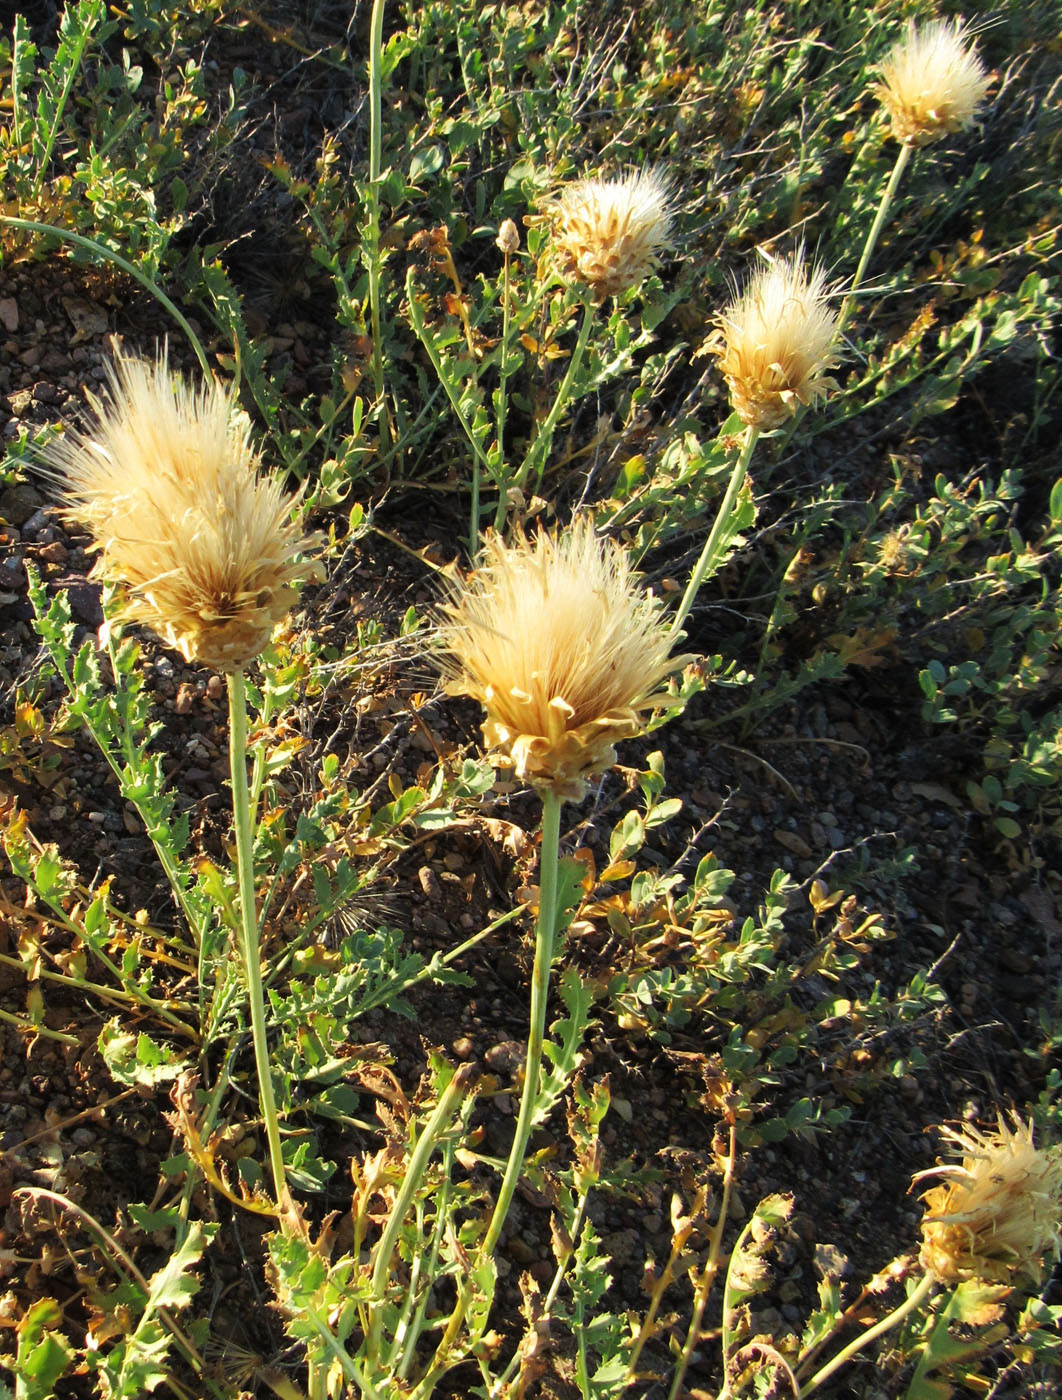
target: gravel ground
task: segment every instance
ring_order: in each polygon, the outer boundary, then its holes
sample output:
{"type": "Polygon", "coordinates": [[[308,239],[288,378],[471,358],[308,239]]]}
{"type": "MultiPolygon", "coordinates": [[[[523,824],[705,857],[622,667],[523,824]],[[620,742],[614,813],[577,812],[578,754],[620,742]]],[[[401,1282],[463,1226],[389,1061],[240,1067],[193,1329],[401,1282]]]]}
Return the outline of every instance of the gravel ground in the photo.
{"type": "MultiPolygon", "coordinates": [[[[988,831],[964,798],[968,754],[944,745],[919,722],[915,667],[894,651],[840,685],[815,687],[776,711],[750,736],[702,727],[718,701],[711,690],[650,742],[626,745],[620,763],[633,770],[652,747],[663,749],[670,792],[684,796],[683,814],[653,834],[648,859],[687,870],[709,849],[738,876],[729,898],[741,915],[755,908],[776,866],[789,871],[804,895],[794,904],[792,946],[814,942],[805,895],[814,877],[852,889],[895,937],[872,945],[846,993],[892,992],[929,967],[942,992],[936,1004],[878,1037],[822,1036],[769,1093],[774,1113],[807,1093],[852,1110],[848,1122],[826,1135],[765,1144],[740,1156],[734,1225],[768,1192],[792,1192],[796,1212],[773,1246],[774,1281],[754,1316],[758,1332],[798,1330],[814,1296],[822,1245],[835,1245],[858,1280],[917,1244],[920,1207],[908,1190],[912,1173],[933,1164],[940,1141],[924,1129],[947,1119],[991,1119],[998,1108],[1034,1101],[1050,1067],[1038,1026],[1044,989],[1059,985],[1061,878],[1050,852],[1036,860],[988,831]],[[894,866],[902,851],[914,854],[909,870],[894,866]]],[[[48,1185],[112,1223],[128,1200],[141,1200],[173,1146],[166,1100],[118,1090],[93,1047],[100,1024],[114,1009],[46,992],[47,1025],[75,1035],[76,1046],[27,1040],[5,1023],[1,1078],[0,1277],[21,1303],[35,1294],[62,1297],[76,1318],[81,1232],[10,1192],[19,1184],[48,1185]]],[[[601,1195],[593,1215],[613,1262],[614,1308],[644,1308],[643,1270],[670,1249],[669,1202],[694,1161],[711,1160],[721,1132],[704,1069],[730,1028],[708,1009],[664,1046],[604,1011],[591,1040],[590,1076],[609,1075],[614,1107],[603,1132],[609,1159],[654,1167],[660,1176],[631,1196],[601,1195]]],[[[109,334],[149,349],[161,327],[153,304],[133,287],[58,259],[6,268],[0,286],[0,428],[6,440],[81,411],[83,388],[100,384],[109,334]]],[[[511,926],[467,955],[474,988],[420,990],[413,1023],[374,1012],[355,1028],[355,1039],[388,1045],[398,1081],[412,1093],[431,1045],[494,1074],[499,1086],[483,1116],[488,1151],[504,1152],[516,1108],[511,1079],[524,1047],[530,948],[528,926],[511,926]]],[[[514,793],[476,824],[417,844],[391,863],[378,896],[385,915],[424,953],[446,948],[510,906],[533,867],[534,802],[514,793]]],[[[56,782],[46,789],[15,769],[0,773],[0,803],[18,802],[40,841],[55,841],[87,882],[115,874],[115,899],[164,923],[173,917],[139,824],[92,745],[78,733],[63,752],[56,782]]],[[[23,566],[32,561],[51,590],[66,590],[75,621],[89,633],[102,621],[86,538],[61,522],[43,482],[0,487],[0,724],[11,724],[14,686],[38,657],[23,566]]],[[[221,677],[192,669],[148,640],[144,646],[168,773],[191,813],[195,852],[218,852],[228,830],[226,697],[221,677]]],[[[305,720],[312,741],[339,734],[360,762],[359,786],[391,767],[409,781],[440,745],[475,744],[476,712],[463,704],[432,700],[415,726],[403,723],[409,692],[426,687],[424,663],[396,661],[376,674],[370,696],[340,696],[305,720]]],[[[327,585],[306,595],[304,624],[348,638],[356,615],[376,612],[392,625],[411,602],[422,608],[436,596],[431,574],[413,555],[373,533],[354,543],[327,585]]],[[[256,1227],[229,1216],[209,1260],[212,1324],[270,1359],[284,1353],[281,1329],[266,1307],[256,1227]]],[[[548,1202],[530,1190],[519,1195],[502,1249],[504,1333],[518,1334],[521,1271],[547,1285],[552,1272],[548,1202]]],[[[459,537],[461,522],[421,495],[392,494],[376,522],[415,550],[459,537]]],[[[622,768],[581,808],[567,808],[568,842],[602,854],[628,792],[622,768]]],[[[604,935],[573,939],[568,954],[589,978],[606,978],[620,952],[604,935]]],[[[901,1380],[865,1367],[839,1382],[834,1395],[902,1395],[901,1380]]],[[[293,354],[311,380],[328,348],[295,323],[276,353],[293,354]]],[[[0,947],[13,949],[24,893],[9,877],[0,881],[0,947]]],[[[723,610],[702,609],[691,641],[709,652],[725,645],[723,610]]],[[[561,1334],[541,1395],[574,1396],[561,1334]]],[[[28,989],[21,972],[0,967],[0,1007],[21,1014],[28,989]]],[[[691,1395],[718,1382],[716,1351],[708,1340],[690,1368],[691,1395]]],[[[1042,1379],[1021,1372],[994,1393],[1031,1396],[1042,1379]]],[[[555,1122],[537,1140],[564,1152],[563,1124],[555,1122]]],[[[145,1273],[153,1266],[150,1243],[129,1228],[145,1273]]],[[[336,1156],[369,1145],[338,1136],[324,1145],[336,1156]]],[[[669,1298],[683,1327],[689,1300],[678,1288],[669,1298]]],[[[886,451],[872,436],[860,447],[869,465],[886,451]]],[[[74,1380],[59,1395],[91,1393],[74,1380]]]]}

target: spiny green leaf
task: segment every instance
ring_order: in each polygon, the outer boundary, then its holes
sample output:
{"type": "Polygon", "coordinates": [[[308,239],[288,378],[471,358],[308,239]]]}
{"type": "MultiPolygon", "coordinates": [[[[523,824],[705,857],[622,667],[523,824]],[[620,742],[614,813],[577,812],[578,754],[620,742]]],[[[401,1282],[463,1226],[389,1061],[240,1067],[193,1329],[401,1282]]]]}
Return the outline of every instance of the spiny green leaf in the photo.
{"type": "Polygon", "coordinates": [[[122,1029],[121,1019],[115,1016],[104,1025],[98,1038],[98,1048],[113,1078],[123,1085],[142,1085],[151,1088],[173,1081],[190,1063],[179,1056],[174,1051],[153,1041],[149,1036],[142,1032],[137,1035],[122,1029]]]}

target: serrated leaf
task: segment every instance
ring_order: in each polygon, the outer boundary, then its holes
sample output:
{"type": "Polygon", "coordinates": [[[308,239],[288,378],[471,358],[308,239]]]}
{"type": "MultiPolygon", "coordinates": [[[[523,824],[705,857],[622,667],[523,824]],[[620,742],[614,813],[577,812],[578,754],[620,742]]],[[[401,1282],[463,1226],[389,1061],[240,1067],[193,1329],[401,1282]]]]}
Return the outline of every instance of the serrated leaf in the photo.
{"type": "Polygon", "coordinates": [[[199,1280],[190,1271],[197,1264],[219,1228],[217,1224],[192,1221],[189,1225],[187,1235],[177,1250],[148,1282],[151,1307],[177,1310],[186,1306],[199,1288],[199,1280]]]}
{"type": "Polygon", "coordinates": [[[42,1298],[30,1306],[18,1324],[18,1344],[15,1365],[17,1388],[17,1400],[53,1400],[55,1383],[64,1373],[75,1355],[74,1349],[62,1335],[54,1330],[62,1321],[63,1314],[60,1304],[51,1298],[42,1298]]]}
{"type": "Polygon", "coordinates": [[[152,1088],[172,1081],[189,1066],[189,1061],[181,1058],[172,1050],[155,1042],[143,1032],[137,1035],[122,1029],[121,1019],[115,1016],[102,1027],[98,1040],[98,1048],[111,1075],[119,1083],[130,1086],[137,1085],[152,1088]]]}

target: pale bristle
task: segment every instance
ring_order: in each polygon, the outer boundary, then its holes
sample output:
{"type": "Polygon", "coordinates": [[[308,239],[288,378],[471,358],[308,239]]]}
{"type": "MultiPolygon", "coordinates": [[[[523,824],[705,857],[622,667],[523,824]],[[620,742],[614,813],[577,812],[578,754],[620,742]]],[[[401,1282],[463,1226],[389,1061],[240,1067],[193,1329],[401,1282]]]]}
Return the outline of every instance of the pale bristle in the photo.
{"type": "Polygon", "coordinates": [[[640,284],[658,264],[660,255],[671,243],[670,187],[665,177],[653,169],[611,179],[589,178],[572,183],[547,205],[555,265],[562,279],[588,287],[597,301],[618,295],[640,284]]]}
{"type": "Polygon", "coordinates": [[[743,422],[761,432],[777,429],[801,407],[824,395],[834,382],[827,372],[837,363],[838,317],[829,304],[826,276],[820,267],[808,272],[799,253],[791,260],[777,259],[754,275],[745,291],[719,316],[720,328],[709,344],[730,389],[732,406],[743,422]]]}
{"type": "Polygon", "coordinates": [[[486,546],[482,565],[457,589],[446,608],[443,634],[450,653],[447,690],[477,698],[486,709],[485,744],[514,767],[517,776],[576,800],[583,794],[585,779],[615,763],[614,743],[642,731],[647,712],[661,703],[661,683],[684,659],[669,657],[670,639],[660,600],[638,587],[625,553],[616,544],[597,538],[591,521],[582,520],[555,535],[544,532],[531,541],[521,535],[510,545],[495,537],[486,546]]]}
{"type": "Polygon", "coordinates": [[[969,30],[960,22],[942,20],[918,26],[911,20],[904,38],[893,47],[881,65],[882,82],[877,85],[877,93],[889,113],[895,138],[906,145],[923,146],[971,125],[991,83],[972,44],[969,30]]]}
{"type": "Polygon", "coordinates": [[[1000,1117],[997,1131],[984,1132],[969,1126],[958,1131],[942,1128],[961,1161],[943,1164],[916,1175],[915,1182],[937,1175],[945,1179],[922,1195],[927,1211],[922,1227],[921,1261],[926,1271],[947,1287],[968,1278],[1008,1285],[1017,1275],[1039,1282],[1046,1255],[1059,1253],[1062,1210],[1062,1148],[1036,1149],[1031,1125],[1015,1115],[1012,1129],[1000,1117]]]}
{"type": "Polygon", "coordinates": [[[94,574],[125,586],[122,616],[149,627],[188,660],[223,672],[241,670],[259,654],[295,599],[298,586],[318,568],[300,555],[316,541],[291,520],[292,503],[275,479],[260,474],[248,427],[226,390],[217,383],[196,388],[170,372],[165,355],[153,362],[119,354],[110,372],[110,395],[106,401],[92,400],[99,419],[94,431],[70,434],[51,448],[47,460],[64,481],[66,513],[92,531],[99,554],[94,574]]]}

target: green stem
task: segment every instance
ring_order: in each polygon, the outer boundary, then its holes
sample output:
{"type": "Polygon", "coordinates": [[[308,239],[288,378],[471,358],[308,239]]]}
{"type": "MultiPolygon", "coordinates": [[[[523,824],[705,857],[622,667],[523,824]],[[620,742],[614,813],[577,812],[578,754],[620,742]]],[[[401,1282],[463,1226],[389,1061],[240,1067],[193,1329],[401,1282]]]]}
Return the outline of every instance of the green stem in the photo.
{"type": "MultiPolygon", "coordinates": [[[[77,33],[75,48],[65,64],[66,69],[62,89],[54,110],[54,118],[47,137],[32,189],[33,199],[38,197],[52,154],[58,133],[75,77],[80,69],[82,59],[92,34],[87,26],[77,33]]],[[[90,24],[96,25],[104,18],[105,12],[103,5],[99,5],[90,17],[90,24]]]]}
{"type": "Polygon", "coordinates": [[[302,1303],[302,1316],[310,1322],[325,1347],[339,1364],[346,1379],[354,1385],[360,1400],[384,1400],[384,1396],[376,1389],[359,1369],[349,1354],[336,1339],[326,1321],[320,1317],[310,1303],[302,1303]]]}
{"type": "Polygon", "coordinates": [[[471,492],[468,546],[469,558],[474,561],[478,553],[479,547],[480,512],[481,468],[478,456],[474,456],[471,492]]]}
{"type": "Polygon", "coordinates": [[[840,309],[838,321],[839,332],[845,326],[852,310],[852,298],[859,288],[881,232],[890,207],[914,147],[905,144],[901,144],[899,153],[884,192],[873,224],[868,235],[854,278],[840,309]]]}
{"type": "Polygon", "coordinates": [[[848,1361],[871,1342],[891,1329],[917,1308],[934,1290],[936,1282],[932,1275],[926,1273],[905,1302],[857,1337],[817,1372],[806,1384],[801,1386],[797,1400],[803,1400],[848,1361]]]}
{"type": "Polygon", "coordinates": [[[371,1284],[370,1323],[365,1352],[374,1363],[378,1359],[383,1306],[386,1300],[386,1286],[391,1273],[391,1263],[401,1226],[440,1137],[448,1128],[469,1086],[473,1071],[471,1065],[464,1065],[456,1072],[444,1091],[418,1140],[407,1165],[401,1187],[376,1250],[371,1284]]]}
{"type": "Polygon", "coordinates": [[[540,489],[555,428],[569,399],[586,350],[594,317],[595,308],[592,302],[588,301],[583,304],[583,316],[576,344],[572,352],[566,373],[549,412],[532,443],[519,474],[518,483],[522,486],[528,481],[533,467],[535,471],[535,492],[540,489]]]}
{"type": "MultiPolygon", "coordinates": [[[[120,970],[106,959],[108,965],[122,983],[121,987],[111,987],[68,974],[58,973],[43,967],[37,973],[37,978],[53,981],[114,1002],[143,1005],[155,1013],[176,1031],[194,1041],[199,1040],[199,1033],[173,1013],[170,1008],[181,1003],[158,1000],[140,989],[129,990],[120,970]]],[[[16,959],[0,953],[0,965],[10,966],[25,973],[25,965],[16,959]]],[[[68,926],[71,932],[78,934],[78,925],[71,922],[68,926]]],[[[23,1024],[26,1018],[16,1018],[15,1024],[23,1024]]],[[[96,949],[90,944],[91,951],[96,954],[96,949]]]]}
{"type": "Polygon", "coordinates": [[[745,477],[760,431],[749,424],[746,428],[744,444],[735,462],[725,494],[697,563],[691,573],[689,581],[672,623],[670,631],[672,642],[677,640],[702,584],[707,576],[717,570],[720,561],[716,558],[720,538],[733,508],[734,502],[745,477]]]}
{"type": "Polygon", "coordinates": [[[365,251],[367,256],[372,344],[372,370],[377,403],[380,413],[381,447],[389,447],[384,377],[381,306],[380,187],[382,172],[382,55],[385,0],[373,0],[370,22],[369,98],[370,108],[370,133],[368,203],[368,234],[365,251]]]}
{"type": "Polygon", "coordinates": [[[77,1037],[53,1030],[41,1024],[36,1024],[30,1019],[18,1016],[0,1008],[0,1021],[4,1022],[13,1026],[18,1030],[31,1036],[54,1040],[61,1043],[75,1045],[79,1043],[77,1037]]]}
{"type": "MultiPolygon", "coordinates": [[[[440,1246],[445,1222],[449,1217],[453,1172],[453,1143],[447,1143],[435,1221],[428,1253],[418,1252],[413,1259],[410,1275],[407,1302],[395,1331],[394,1339],[388,1359],[389,1372],[401,1381],[405,1381],[416,1354],[416,1347],[423,1329],[428,1306],[432,1298],[431,1286],[422,1287],[422,1280],[436,1280],[440,1246]]],[[[418,1211],[418,1229],[423,1235],[424,1213],[422,1205],[418,1211]]]]}
{"type": "Polygon", "coordinates": [[[133,264],[105,245],[69,230],[45,223],[0,214],[0,223],[8,226],[51,235],[84,248],[113,263],[133,278],[151,294],[169,313],[185,333],[205,375],[211,376],[212,372],[206,353],[198,337],[187,320],[170,298],[144,273],[133,264]]]}
{"type": "Polygon", "coordinates": [[[493,1253],[506,1218],[520,1175],[537,1105],[547,1005],[548,985],[558,919],[557,901],[562,800],[551,788],[542,792],[543,808],[541,839],[539,909],[531,987],[530,1023],[523,1089],[516,1128],[500,1191],[488,1229],[479,1251],[481,1259],[493,1253]]]}
{"type": "Polygon", "coordinates": [[[510,303],[511,283],[511,254],[505,251],[503,275],[503,321],[502,336],[499,354],[499,393],[496,429],[498,452],[497,482],[499,495],[494,522],[495,531],[501,532],[505,523],[508,504],[507,477],[505,451],[505,434],[507,414],[507,399],[508,355],[511,313],[510,303]]]}
{"type": "Polygon", "coordinates": [[[711,1231],[709,1253],[704,1269],[695,1286],[693,1314],[669,1392],[668,1400],[674,1400],[678,1397],[695,1348],[700,1340],[704,1313],[722,1259],[722,1240],[729,1212],[737,1150],[736,1126],[732,1124],[730,1130],[729,1149],[725,1170],[722,1197],[717,1220],[711,1231]]]}
{"type": "Polygon", "coordinates": [[[228,674],[230,721],[230,763],[241,911],[240,943],[246,981],[261,1110],[266,1132],[276,1201],[283,1217],[289,1197],[285,1179],[281,1143],[270,1069],[254,888],[253,849],[246,761],[247,712],[244,675],[239,671],[228,674]]]}
{"type": "MultiPolygon", "coordinates": [[[[498,1199],[485,1237],[479,1248],[477,1264],[488,1259],[496,1246],[517,1184],[533,1122],[538,1093],[546,1015],[549,976],[558,921],[558,889],[561,800],[551,789],[543,791],[543,815],[541,829],[539,912],[531,992],[530,1025],[524,1084],[514,1138],[498,1199]]],[[[473,1265],[468,1271],[468,1281],[465,1289],[459,1285],[457,1302],[444,1330],[432,1364],[411,1393],[408,1400],[429,1400],[439,1379],[448,1367],[447,1357],[466,1315],[473,1275],[478,1269],[473,1265]]]]}
{"type": "MultiPolygon", "coordinates": [[[[569,1266],[574,1256],[583,1228],[589,1203],[590,1193],[580,1195],[570,1234],[573,1248],[558,1265],[549,1290],[542,1303],[538,1321],[549,1322],[552,1309],[569,1266]]],[[[518,1348],[494,1386],[497,1394],[503,1394],[523,1359],[518,1348]]]]}

